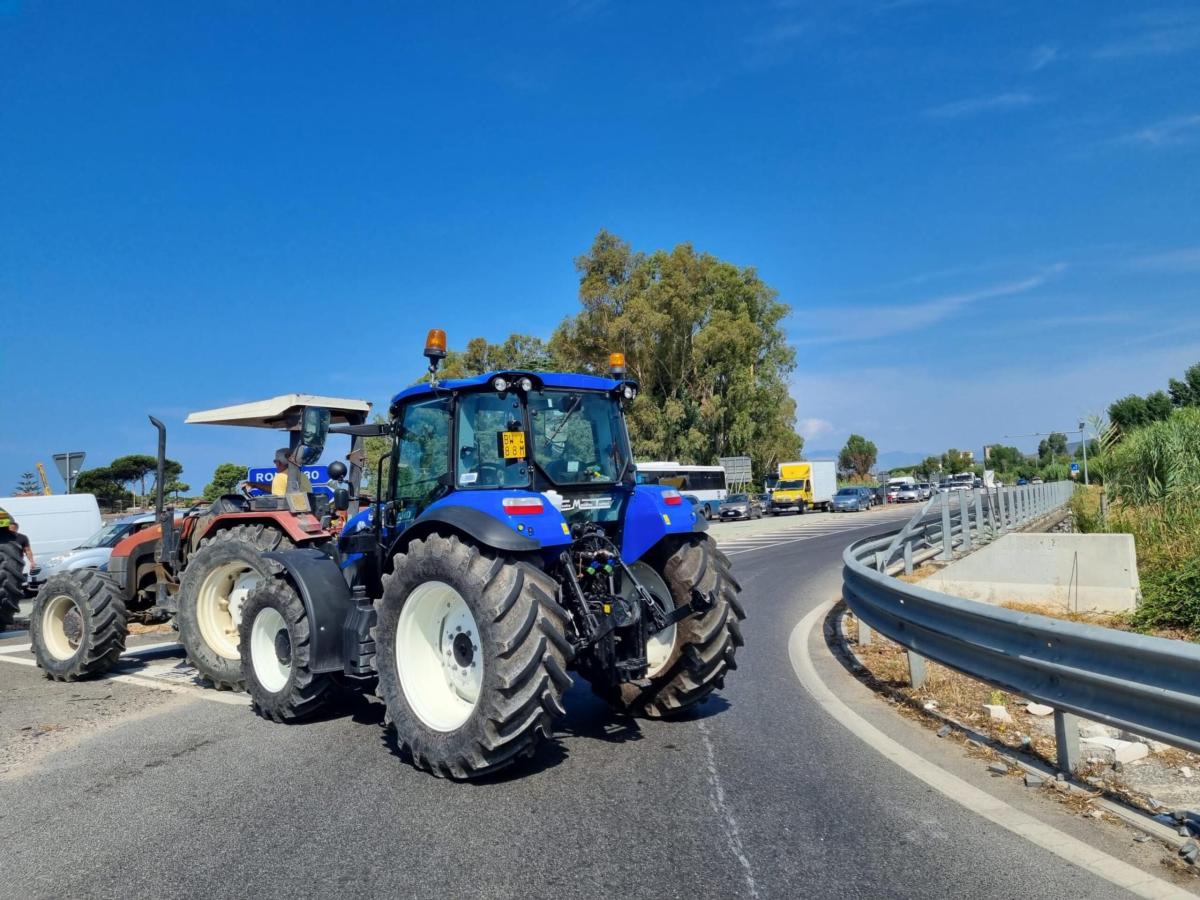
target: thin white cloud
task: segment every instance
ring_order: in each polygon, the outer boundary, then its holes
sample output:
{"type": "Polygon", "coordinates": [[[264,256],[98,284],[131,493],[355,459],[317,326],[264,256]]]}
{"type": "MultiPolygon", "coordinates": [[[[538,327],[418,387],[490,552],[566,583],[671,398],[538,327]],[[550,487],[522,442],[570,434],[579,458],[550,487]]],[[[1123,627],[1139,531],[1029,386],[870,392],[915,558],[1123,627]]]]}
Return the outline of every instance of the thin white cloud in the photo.
{"type": "Polygon", "coordinates": [[[823,435],[831,433],[835,430],[832,423],[827,420],[819,418],[802,418],[797,423],[797,430],[807,441],[811,441],[823,435]]]}
{"type": "Polygon", "coordinates": [[[1178,116],[1162,120],[1139,130],[1119,137],[1116,142],[1151,148],[1160,148],[1180,145],[1194,142],[1200,135],[1200,114],[1178,116]]]}
{"type": "Polygon", "coordinates": [[[1030,53],[1029,66],[1030,70],[1035,72],[1041,70],[1055,61],[1059,58],[1060,52],[1057,45],[1049,44],[1045,44],[1037,47],[1030,53]]]}
{"type": "Polygon", "coordinates": [[[1124,19],[1125,34],[1098,48],[1091,55],[1098,60],[1119,60],[1138,57],[1175,55],[1200,47],[1200,15],[1188,10],[1172,11],[1149,11],[1124,19]]]}
{"type": "Polygon", "coordinates": [[[958,100],[926,109],[924,113],[927,117],[952,119],[992,112],[1019,109],[1038,102],[1038,98],[1026,92],[1007,92],[999,94],[958,100]]]}
{"type": "Polygon", "coordinates": [[[1136,268],[1163,271],[1184,272],[1200,271],[1200,246],[1196,246],[1143,256],[1135,258],[1132,263],[1136,268]]]}
{"type": "MultiPolygon", "coordinates": [[[[1028,278],[934,298],[904,305],[859,306],[850,308],[826,309],[824,315],[846,323],[825,333],[795,338],[795,343],[804,345],[833,343],[862,339],[861,321],[887,321],[889,333],[908,332],[927,328],[949,318],[964,308],[981,301],[1026,293],[1042,286],[1051,278],[1066,268],[1065,263],[1058,263],[1028,278]]],[[[820,314],[821,310],[809,310],[810,314],[820,314]]]]}

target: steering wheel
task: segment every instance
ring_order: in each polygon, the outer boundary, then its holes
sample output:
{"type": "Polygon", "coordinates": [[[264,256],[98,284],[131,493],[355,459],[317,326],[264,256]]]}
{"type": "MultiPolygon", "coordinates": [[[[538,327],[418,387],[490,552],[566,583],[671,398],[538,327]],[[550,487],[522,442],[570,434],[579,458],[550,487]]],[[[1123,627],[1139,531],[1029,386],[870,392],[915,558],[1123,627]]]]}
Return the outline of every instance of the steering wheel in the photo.
{"type": "Polygon", "coordinates": [[[497,464],[491,463],[481,463],[478,467],[478,477],[476,481],[477,486],[486,484],[495,485],[501,485],[503,482],[503,468],[497,464]]]}

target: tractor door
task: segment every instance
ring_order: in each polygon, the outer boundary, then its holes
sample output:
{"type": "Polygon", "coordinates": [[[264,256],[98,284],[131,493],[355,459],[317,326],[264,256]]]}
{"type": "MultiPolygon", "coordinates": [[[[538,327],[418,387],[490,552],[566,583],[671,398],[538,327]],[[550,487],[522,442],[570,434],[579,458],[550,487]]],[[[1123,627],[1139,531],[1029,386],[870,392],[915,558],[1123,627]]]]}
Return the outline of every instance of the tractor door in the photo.
{"type": "Polygon", "coordinates": [[[449,398],[435,398],[410,403],[397,415],[398,426],[391,475],[394,519],[399,531],[403,531],[432,503],[451,490],[450,448],[451,444],[451,402],[449,398]]]}

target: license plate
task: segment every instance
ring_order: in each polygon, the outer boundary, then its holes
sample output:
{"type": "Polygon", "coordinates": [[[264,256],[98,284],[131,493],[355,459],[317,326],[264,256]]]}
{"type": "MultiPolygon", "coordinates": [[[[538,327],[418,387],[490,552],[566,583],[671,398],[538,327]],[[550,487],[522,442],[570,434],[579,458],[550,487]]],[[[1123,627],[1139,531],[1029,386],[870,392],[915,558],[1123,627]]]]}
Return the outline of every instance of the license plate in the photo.
{"type": "Polygon", "coordinates": [[[504,459],[523,459],[526,455],[525,433],[520,431],[512,432],[506,431],[501,433],[501,454],[504,459]]]}

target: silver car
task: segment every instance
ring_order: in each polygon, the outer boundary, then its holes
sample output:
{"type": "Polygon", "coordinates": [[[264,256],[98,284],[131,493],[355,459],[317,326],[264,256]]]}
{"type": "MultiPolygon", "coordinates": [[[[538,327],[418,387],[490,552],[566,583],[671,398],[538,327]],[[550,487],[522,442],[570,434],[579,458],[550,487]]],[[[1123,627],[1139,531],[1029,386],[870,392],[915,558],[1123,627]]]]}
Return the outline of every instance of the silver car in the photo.
{"type": "Polygon", "coordinates": [[[914,484],[908,484],[900,487],[897,492],[895,502],[899,503],[912,502],[920,502],[922,498],[922,494],[918,485],[914,484]]]}
{"type": "Polygon", "coordinates": [[[98,569],[108,563],[114,546],[126,537],[155,523],[155,516],[151,513],[125,516],[107,524],[78,547],[47,559],[29,575],[31,588],[43,583],[52,575],[62,572],[80,569],[98,569]]]}

